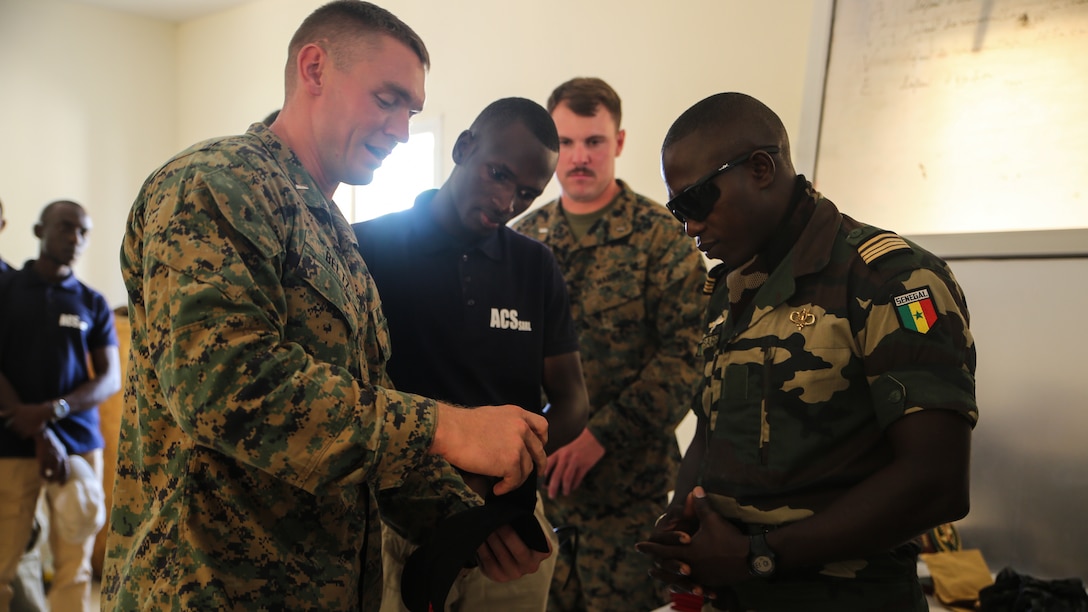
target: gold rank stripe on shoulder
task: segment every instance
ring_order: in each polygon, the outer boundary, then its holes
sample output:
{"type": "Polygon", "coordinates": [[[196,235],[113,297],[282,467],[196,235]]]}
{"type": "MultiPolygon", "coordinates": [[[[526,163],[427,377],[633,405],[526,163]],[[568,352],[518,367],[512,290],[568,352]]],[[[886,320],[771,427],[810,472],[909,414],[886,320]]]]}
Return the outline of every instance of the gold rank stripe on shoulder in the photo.
{"type": "Polygon", "coordinates": [[[702,291],[703,295],[713,295],[714,291],[718,278],[713,276],[708,276],[705,281],[702,291]]]}
{"type": "Polygon", "coordinates": [[[861,257],[866,264],[870,264],[881,257],[890,253],[898,251],[910,251],[911,249],[904,239],[892,232],[883,232],[874,236],[859,246],[858,251],[861,257]]]}

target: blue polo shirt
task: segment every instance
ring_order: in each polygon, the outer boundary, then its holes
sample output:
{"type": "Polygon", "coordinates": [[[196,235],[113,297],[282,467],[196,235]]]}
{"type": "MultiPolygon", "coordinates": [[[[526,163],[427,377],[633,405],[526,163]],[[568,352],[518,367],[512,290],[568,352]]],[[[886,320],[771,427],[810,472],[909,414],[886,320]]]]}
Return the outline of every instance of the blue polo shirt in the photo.
{"type": "MultiPolygon", "coordinates": [[[[33,261],[29,261],[23,269],[0,276],[0,370],[13,386],[22,401],[29,403],[53,400],[64,395],[91,378],[90,352],[101,347],[118,345],[112,313],[103,296],[71,275],[57,283],[46,280],[31,268],[33,261]]],[[[99,428],[99,415],[96,407],[69,416],[50,426],[71,455],[105,447],[99,428]]],[[[0,424],[0,457],[35,457],[34,445],[0,424]]]]}
{"type": "Polygon", "coordinates": [[[544,358],[579,350],[565,282],[549,248],[504,226],[477,242],[463,243],[446,233],[433,219],[430,210],[436,189],[422,193],[411,209],[353,225],[360,251],[377,285],[384,313],[389,322],[392,350],[388,371],[396,388],[464,406],[514,404],[538,413],[542,411],[542,379],[544,358]]]}
{"type": "Polygon", "coordinates": [[[7,262],[0,258],[0,275],[13,270],[13,269],[7,262]]]}

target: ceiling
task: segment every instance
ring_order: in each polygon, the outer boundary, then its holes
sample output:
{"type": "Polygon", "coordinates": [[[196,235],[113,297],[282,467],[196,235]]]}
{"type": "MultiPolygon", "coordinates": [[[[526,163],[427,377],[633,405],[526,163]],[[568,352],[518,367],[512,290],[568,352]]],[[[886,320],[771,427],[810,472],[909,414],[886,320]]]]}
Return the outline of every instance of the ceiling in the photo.
{"type": "Polygon", "coordinates": [[[75,3],[95,6],[170,22],[178,23],[212,14],[250,2],[252,0],[68,0],[75,3]]]}

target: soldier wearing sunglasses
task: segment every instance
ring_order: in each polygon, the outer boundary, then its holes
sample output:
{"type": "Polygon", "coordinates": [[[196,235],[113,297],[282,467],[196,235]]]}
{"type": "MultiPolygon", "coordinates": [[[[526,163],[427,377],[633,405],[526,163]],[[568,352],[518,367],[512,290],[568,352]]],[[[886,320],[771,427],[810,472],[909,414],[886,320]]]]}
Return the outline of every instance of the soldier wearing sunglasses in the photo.
{"type": "Polygon", "coordinates": [[[792,168],[788,138],[780,118],[762,103],[741,93],[726,93],[708,97],[685,112],[670,128],[662,149],[663,172],[671,199],[666,205],[706,255],[723,262],[711,272],[712,295],[701,345],[704,378],[696,391],[697,432],[682,462],[673,503],[657,522],[652,538],[637,547],[654,559],[653,575],[675,588],[706,595],[715,608],[737,610],[927,610],[917,577],[915,535],[967,514],[970,438],[977,416],[974,388],[975,352],[964,295],[946,264],[914,243],[844,215],[792,168]]]}
{"type": "Polygon", "coordinates": [[[581,435],[549,456],[546,472],[548,516],[574,546],[561,545],[549,600],[549,610],[643,610],[657,607],[668,597],[661,585],[645,579],[651,565],[633,546],[650,534],[650,522],[664,510],[680,458],[674,429],[689,411],[690,394],[699,377],[695,349],[699,339],[698,327],[707,298],[701,292],[706,271],[699,253],[661,205],[639,194],[616,176],[616,162],[625,142],[621,100],[613,88],[600,78],[578,77],[557,86],[546,104],[559,132],[560,152],[555,174],[561,189],[560,197],[520,218],[514,228],[550,246],[568,286],[590,403],[589,422],[581,435]]]}

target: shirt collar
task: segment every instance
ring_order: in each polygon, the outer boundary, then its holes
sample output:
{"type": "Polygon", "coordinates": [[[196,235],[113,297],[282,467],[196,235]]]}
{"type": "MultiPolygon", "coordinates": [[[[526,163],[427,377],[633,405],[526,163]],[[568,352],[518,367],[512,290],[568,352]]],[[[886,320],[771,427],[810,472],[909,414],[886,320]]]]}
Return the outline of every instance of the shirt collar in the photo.
{"type": "Polygon", "coordinates": [[[438,224],[432,212],[433,201],[439,190],[433,189],[421,193],[415,200],[411,215],[413,227],[409,229],[418,240],[424,253],[434,254],[446,250],[465,252],[477,250],[492,259],[497,261],[503,258],[501,234],[507,229],[502,226],[485,237],[470,241],[458,240],[438,224]]]}
{"type": "Polygon", "coordinates": [[[79,282],[74,273],[70,273],[69,275],[58,281],[52,281],[39,274],[32,266],[37,260],[27,260],[20,272],[26,275],[28,286],[50,286],[60,288],[69,291],[76,291],[78,287],[79,282]]]}
{"type": "Polygon", "coordinates": [[[293,184],[295,189],[308,207],[329,211],[331,202],[325,198],[312,176],[306,169],[296,155],[283,140],[262,123],[255,123],[247,130],[246,135],[255,138],[260,141],[264,148],[270,152],[276,162],[286,171],[288,180],[293,184]]]}
{"type": "Polygon", "coordinates": [[[293,186],[296,193],[313,215],[334,230],[336,239],[342,248],[354,250],[357,246],[357,241],[351,227],[333,202],[324,196],[313,177],[286,143],[263,123],[254,123],[247,129],[246,136],[257,139],[271,155],[276,163],[285,171],[286,178],[293,186]]]}
{"type": "MultiPolygon", "coordinates": [[[[636,196],[626,183],[619,179],[615,179],[620,190],[606,206],[607,211],[581,239],[578,244],[582,246],[605,243],[622,239],[632,233],[634,228],[635,206],[636,196]]],[[[557,226],[569,224],[561,210],[557,210],[557,214],[552,218],[550,231],[554,233],[557,226]]],[[[570,233],[568,228],[559,232],[561,236],[570,233]]],[[[561,197],[558,206],[563,206],[561,197]]]]}

